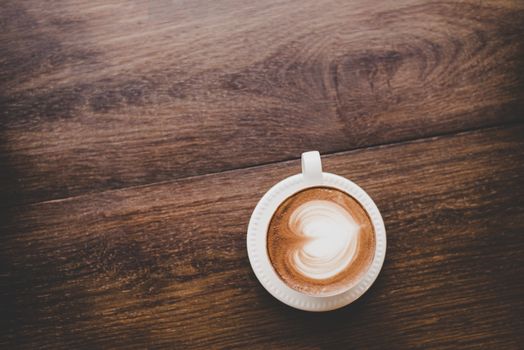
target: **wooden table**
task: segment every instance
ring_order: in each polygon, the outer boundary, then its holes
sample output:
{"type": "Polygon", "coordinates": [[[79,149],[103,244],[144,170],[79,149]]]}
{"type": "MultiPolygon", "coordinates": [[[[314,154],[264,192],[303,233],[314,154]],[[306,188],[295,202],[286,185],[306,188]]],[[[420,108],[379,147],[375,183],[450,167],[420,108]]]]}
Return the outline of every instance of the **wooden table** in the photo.
{"type": "Polygon", "coordinates": [[[0,233],[0,348],[239,348],[256,349],[441,348],[518,349],[524,345],[524,3],[517,1],[426,2],[422,1],[188,1],[74,0],[68,1],[6,0],[0,10],[0,233]],[[278,302],[261,287],[248,264],[245,239],[248,220],[257,201],[275,182],[299,171],[299,155],[306,150],[319,150],[324,156],[324,170],[352,178],[374,198],[384,217],[389,240],[385,266],[373,287],[359,301],[338,311],[320,314],[297,311],[278,302]]]}

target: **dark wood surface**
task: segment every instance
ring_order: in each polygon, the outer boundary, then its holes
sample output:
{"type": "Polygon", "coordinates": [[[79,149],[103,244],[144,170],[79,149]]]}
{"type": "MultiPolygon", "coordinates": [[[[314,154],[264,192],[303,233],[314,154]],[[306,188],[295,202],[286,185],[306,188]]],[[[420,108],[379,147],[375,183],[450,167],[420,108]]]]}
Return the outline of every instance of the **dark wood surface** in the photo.
{"type": "Polygon", "coordinates": [[[443,2],[399,1],[382,4],[365,1],[344,2],[314,1],[179,1],[160,0],[138,1],[10,1],[3,3],[1,15],[1,50],[2,158],[5,185],[0,194],[14,204],[34,202],[239,168],[296,158],[306,148],[326,153],[464,130],[519,120],[524,110],[522,87],[524,83],[524,4],[517,2],[443,2]]]}
{"type": "Polygon", "coordinates": [[[524,5],[517,1],[458,2],[214,1],[7,1],[0,8],[0,313],[0,348],[49,348],[345,348],[521,348],[524,343],[524,187],[524,5]],[[324,169],[353,179],[374,198],[384,217],[389,239],[385,266],[374,286],[356,303],[335,312],[315,314],[294,310],[273,299],[258,283],[248,263],[245,242],[248,219],[259,197],[277,181],[299,171],[299,153],[315,148],[325,154],[324,169]]]}

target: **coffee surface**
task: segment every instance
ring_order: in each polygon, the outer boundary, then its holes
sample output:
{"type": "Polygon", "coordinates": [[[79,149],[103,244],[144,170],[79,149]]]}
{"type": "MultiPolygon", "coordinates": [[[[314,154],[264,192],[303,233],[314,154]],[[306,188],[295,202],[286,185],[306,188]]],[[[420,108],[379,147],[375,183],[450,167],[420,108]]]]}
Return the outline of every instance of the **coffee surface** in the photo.
{"type": "Polygon", "coordinates": [[[337,189],[326,187],[314,187],[299,192],[286,199],[277,209],[270,222],[267,237],[267,249],[273,267],[281,279],[293,289],[313,296],[326,296],[335,294],[356,284],[367,271],[374,257],[376,240],[373,226],[367,213],[358,201],[349,195],[337,189]]]}

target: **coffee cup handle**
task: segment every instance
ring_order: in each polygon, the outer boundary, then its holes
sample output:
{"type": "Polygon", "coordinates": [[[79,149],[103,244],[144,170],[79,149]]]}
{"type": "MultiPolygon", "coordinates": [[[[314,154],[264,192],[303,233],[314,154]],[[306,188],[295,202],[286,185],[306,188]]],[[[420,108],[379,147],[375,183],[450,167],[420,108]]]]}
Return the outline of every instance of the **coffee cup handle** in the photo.
{"type": "Polygon", "coordinates": [[[322,165],[320,155],[318,151],[310,151],[302,153],[301,159],[302,173],[304,181],[309,185],[322,185],[322,165]]]}

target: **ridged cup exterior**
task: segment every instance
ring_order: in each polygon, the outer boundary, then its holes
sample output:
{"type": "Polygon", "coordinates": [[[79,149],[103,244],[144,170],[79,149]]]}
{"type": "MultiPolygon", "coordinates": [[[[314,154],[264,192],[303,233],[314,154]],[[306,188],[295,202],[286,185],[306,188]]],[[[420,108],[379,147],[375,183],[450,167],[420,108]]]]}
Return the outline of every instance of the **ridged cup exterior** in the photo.
{"type": "Polygon", "coordinates": [[[375,281],[382,267],[385,258],[386,246],[386,232],[382,217],[376,205],[366,192],[353,182],[343,177],[333,174],[324,172],[318,183],[304,182],[302,173],[287,178],[273,186],[259,201],[253,212],[248,226],[247,241],[247,247],[249,260],[255,274],[260,282],[269,293],[282,302],[292,307],[303,310],[320,312],[334,310],[350,304],[366,292],[375,281]],[[299,292],[291,288],[281,280],[271,265],[267,251],[267,231],[271,218],[278,207],[286,198],[304,189],[318,186],[332,187],[347,193],[358,201],[367,212],[375,229],[376,241],[376,249],[374,258],[365,276],[353,287],[335,296],[321,297],[310,296],[299,292]]]}

